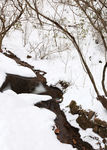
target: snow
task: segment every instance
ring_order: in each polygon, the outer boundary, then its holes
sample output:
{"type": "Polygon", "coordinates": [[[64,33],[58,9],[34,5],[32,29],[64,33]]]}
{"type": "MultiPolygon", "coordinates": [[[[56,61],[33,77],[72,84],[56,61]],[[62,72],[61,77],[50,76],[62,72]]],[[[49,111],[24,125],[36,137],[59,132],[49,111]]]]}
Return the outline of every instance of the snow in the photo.
{"type": "Polygon", "coordinates": [[[21,41],[23,41],[22,37],[23,37],[22,31],[16,30],[14,30],[9,33],[8,34],[4,39],[3,42],[3,47],[2,45],[3,49],[10,50],[19,57],[20,55],[20,58],[23,58],[27,56],[27,53],[24,47],[23,46],[23,42],[21,41]],[[9,46],[6,46],[7,45],[9,46]]]}
{"type": "Polygon", "coordinates": [[[103,148],[104,146],[104,145],[102,141],[102,138],[96,134],[92,132],[92,129],[87,129],[84,131],[85,130],[80,130],[80,133],[83,140],[90,143],[92,146],[93,144],[95,149],[99,149],[99,146],[98,141],[100,143],[103,148]],[[93,139],[94,139],[94,140],[93,141],[93,139]]]}
{"type": "Polygon", "coordinates": [[[40,83],[39,84],[35,89],[33,92],[33,93],[37,93],[37,94],[46,92],[46,90],[44,86],[40,83]]]}
{"type": "Polygon", "coordinates": [[[91,145],[95,148],[93,149],[99,150],[99,146],[98,141],[100,143],[103,148],[104,146],[104,145],[102,141],[103,139],[92,131],[92,129],[87,129],[85,130],[81,129],[76,121],[76,120],[78,116],[79,115],[73,115],[70,113],[69,112],[68,106],[65,110],[64,108],[64,112],[67,118],[67,119],[71,125],[79,129],[80,129],[79,132],[81,136],[82,139],[84,139],[82,140],[87,142],[91,144],[89,145],[91,145]]]}
{"type": "Polygon", "coordinates": [[[4,82],[6,78],[6,74],[5,73],[0,71],[0,88],[4,82]]]}
{"type": "Polygon", "coordinates": [[[95,96],[92,97],[93,93],[92,94],[93,90],[92,92],[89,88],[78,88],[78,89],[77,91],[75,87],[72,87],[71,89],[70,87],[64,95],[64,99],[62,103],[61,102],[61,107],[64,108],[69,105],[72,100],[75,100],[77,103],[77,105],[81,105],[84,110],[94,110],[92,111],[96,112],[97,117],[101,119],[102,120],[107,121],[107,116],[106,118],[107,112],[103,107],[101,103],[98,100],[97,101],[95,96]]]}
{"type": "Polygon", "coordinates": [[[49,99],[49,97],[37,95],[29,94],[22,94],[18,95],[9,89],[8,91],[1,93],[0,94],[0,149],[5,150],[25,150],[23,149],[30,150],[51,150],[49,149],[54,150],[54,149],[59,150],[59,149],[64,150],[69,150],[73,147],[71,145],[63,144],[60,143],[57,139],[52,128],[54,125],[55,114],[45,109],[41,109],[37,107],[33,106],[34,100],[35,98],[35,102],[39,102],[40,100],[44,100],[49,99]],[[29,104],[28,102],[29,99],[29,104]]]}
{"type": "Polygon", "coordinates": [[[15,74],[22,76],[29,77],[35,77],[36,76],[34,72],[30,69],[26,67],[24,67],[20,65],[19,65],[13,60],[0,53],[0,71],[4,73],[15,74]]]}
{"type": "MultiPolygon", "coordinates": [[[[77,115],[70,115],[68,106],[72,100],[76,101],[77,105],[81,105],[83,109],[88,110],[92,110],[96,113],[97,117],[102,120],[107,121],[107,111],[103,107],[101,103],[96,99],[96,94],[93,87],[91,82],[85,70],[78,54],[72,45],[68,40],[61,38],[56,39],[57,43],[61,50],[66,50],[66,51],[55,53],[49,54],[48,59],[39,59],[35,56],[41,53],[46,52],[46,48],[50,50],[56,48],[52,38],[52,30],[49,36],[44,30],[34,29],[30,23],[26,24],[26,34],[19,30],[12,31],[7,35],[3,41],[3,47],[11,51],[22,60],[29,63],[36,69],[42,70],[48,72],[45,76],[47,80],[47,85],[56,85],[62,80],[71,84],[65,91],[63,101],[60,105],[61,109],[64,111],[69,122],[74,126],[80,129],[79,133],[80,132],[82,139],[90,143],[95,149],[99,149],[96,139],[89,138],[90,136],[98,138],[102,143],[102,139],[97,134],[93,133],[91,129],[82,130],[76,122],[77,115]],[[27,59],[27,55],[33,56],[31,59],[27,59]],[[63,47],[68,44],[68,48],[63,47]]],[[[34,94],[16,94],[15,92],[6,89],[3,93],[0,93],[0,149],[3,150],[58,150],[71,150],[75,149],[70,145],[60,143],[57,139],[52,128],[54,124],[55,114],[45,109],[40,109],[33,106],[34,103],[51,99],[51,96],[43,96],[34,94]]],[[[84,55],[88,65],[94,77],[96,84],[101,95],[104,95],[101,84],[103,67],[105,63],[105,55],[103,49],[100,44],[96,45],[89,31],[86,37],[79,45],[84,55]],[[102,63],[98,63],[101,59],[102,63]]],[[[6,73],[12,73],[23,76],[30,77],[35,77],[35,74],[29,69],[25,67],[20,66],[12,59],[8,58],[2,54],[0,54],[0,87],[6,79],[6,73]]],[[[36,92],[45,91],[44,87],[40,84],[35,90],[36,92]]],[[[64,14],[71,18],[70,25],[75,22],[72,15],[64,14]]],[[[48,14],[50,9],[48,4],[46,9],[41,11],[48,14]]],[[[58,36],[63,36],[59,32],[58,30],[58,36]]],[[[58,12],[60,12],[60,8],[58,6],[58,12]]],[[[66,26],[66,19],[65,24],[66,26]]]]}
{"type": "MultiPolygon", "coordinates": [[[[81,105],[83,109],[88,110],[92,110],[96,112],[97,117],[103,120],[107,121],[106,113],[107,113],[105,109],[103,108],[101,104],[96,98],[96,94],[90,81],[84,69],[81,61],[79,57],[77,52],[76,52],[73,47],[72,51],[66,51],[61,53],[60,56],[55,57],[51,59],[39,60],[34,59],[34,57],[30,59],[26,58],[27,53],[25,53],[25,48],[22,49],[24,49],[23,54],[20,50],[22,46],[20,42],[18,48],[14,48],[14,44],[10,42],[9,46],[16,55],[21,58],[21,60],[25,61],[32,65],[37,69],[42,70],[48,72],[45,76],[47,80],[47,84],[50,85],[57,85],[58,81],[62,80],[70,83],[70,85],[66,90],[64,96],[63,102],[61,104],[61,109],[65,110],[65,113],[68,120],[71,124],[72,125],[79,128],[82,138],[91,144],[94,148],[99,148],[95,139],[90,139],[89,135],[90,136],[92,135],[98,137],[100,137],[92,132],[88,132],[89,130],[84,131],[80,128],[76,122],[77,115],[72,115],[68,113],[66,113],[66,111],[70,111],[65,107],[70,104],[71,100],[75,100],[77,103],[77,105],[81,105]]],[[[32,130],[30,129],[27,130],[25,127],[26,133],[24,131],[15,124],[16,127],[18,131],[22,137],[22,139],[18,139],[18,137],[13,137],[16,135],[12,135],[12,138],[16,138],[16,142],[13,146],[17,145],[21,146],[18,148],[24,147],[25,143],[29,144],[24,148],[29,150],[30,149],[35,150],[32,145],[37,145],[37,150],[41,150],[46,148],[46,150],[54,148],[55,149],[59,148],[60,149],[70,149],[68,148],[70,147],[65,144],[60,143],[52,132],[52,127],[50,124],[49,128],[50,132],[50,136],[46,135],[46,132],[42,130],[42,136],[38,130],[34,129],[31,124],[35,124],[33,125],[36,126],[36,122],[32,119],[30,118],[26,118],[29,116],[27,112],[25,111],[28,111],[30,115],[30,111],[30,110],[33,111],[34,118],[38,118],[38,119],[43,120],[42,124],[48,123],[48,121],[44,121],[45,118],[45,114],[47,111],[44,113],[44,109],[40,109],[34,110],[36,108],[33,108],[32,104],[37,100],[46,100],[52,98],[50,97],[41,97],[40,95],[40,99],[39,99],[39,95],[33,94],[20,94],[16,96],[17,98],[18,96],[19,102],[21,98],[20,106],[26,103],[27,107],[32,107],[32,108],[33,109],[27,110],[23,107],[17,111],[22,112],[22,117],[23,123],[26,127],[25,123],[26,125],[31,126],[32,130]],[[41,115],[39,115],[38,110],[43,112],[43,118],[41,112],[40,113],[41,115]],[[36,134],[38,138],[38,139],[33,140],[35,136],[36,134]],[[55,141],[61,144],[55,145],[55,141]],[[25,112],[23,115],[22,109],[26,112],[25,116],[25,112]],[[36,112],[40,117],[39,118],[36,116],[36,112]],[[29,137],[24,137],[26,134],[30,136],[29,137]],[[31,141],[29,142],[24,142],[24,138],[25,138],[26,141],[31,141]],[[44,147],[46,146],[45,142],[46,142],[48,146],[44,147]],[[41,145],[41,142],[43,144],[43,148],[41,145]],[[22,146],[19,143],[21,142],[22,146]],[[23,119],[24,117],[25,119],[24,121],[23,119]],[[29,125],[28,123],[32,123],[29,125]],[[50,139],[50,143],[49,141],[48,139],[50,139]]],[[[86,44],[83,48],[84,53],[88,64],[94,76],[96,84],[98,85],[98,88],[100,91],[102,95],[103,93],[101,86],[101,82],[102,73],[104,62],[104,56],[102,52],[98,50],[96,54],[96,50],[97,48],[95,45],[92,40],[90,40],[90,44],[87,46],[86,44]],[[99,60],[102,60],[102,64],[98,64],[99,60]],[[91,53],[90,53],[89,49],[92,49],[91,53]],[[89,56],[91,56],[91,60],[90,62],[89,56]]],[[[18,73],[16,69],[12,69],[10,68],[14,68],[14,62],[16,67],[16,63],[9,59],[8,58],[9,62],[12,61],[10,64],[11,67],[6,68],[5,71],[3,71],[3,68],[1,64],[1,70],[3,72],[9,72],[12,70],[11,72],[18,73]]],[[[39,85],[35,90],[39,92],[42,88],[43,92],[44,90],[43,86],[39,85]]],[[[26,71],[20,71],[21,75],[25,75],[29,73],[26,71]]],[[[20,116],[19,119],[16,113],[17,118],[14,122],[20,122],[20,116]]],[[[44,125],[44,129],[48,132],[47,129],[47,125],[44,125]]],[[[16,101],[14,101],[14,105],[18,105],[16,101]]],[[[18,70],[22,66],[17,66],[18,70]]],[[[43,124],[39,127],[43,129],[43,124]]],[[[53,122],[54,118],[50,122],[54,124],[53,122]]],[[[13,149],[17,150],[16,146],[13,149]]],[[[15,113],[12,112],[10,116],[15,113]]],[[[6,141],[4,138],[4,143],[6,143],[6,141]]],[[[8,45],[6,44],[7,49],[8,49],[8,45]]],[[[15,39],[12,37],[11,35],[11,39],[15,39]]],[[[4,55],[2,58],[6,58],[4,55]]],[[[9,130],[12,130],[11,126],[9,130]]],[[[8,133],[10,134],[9,136],[13,133],[8,133]]],[[[20,135],[17,132],[18,136],[20,135]]],[[[11,132],[15,132],[17,131],[13,131],[11,132]]],[[[89,36],[88,39],[90,38],[89,36]]],[[[70,148],[71,150],[71,145],[70,148]]]]}

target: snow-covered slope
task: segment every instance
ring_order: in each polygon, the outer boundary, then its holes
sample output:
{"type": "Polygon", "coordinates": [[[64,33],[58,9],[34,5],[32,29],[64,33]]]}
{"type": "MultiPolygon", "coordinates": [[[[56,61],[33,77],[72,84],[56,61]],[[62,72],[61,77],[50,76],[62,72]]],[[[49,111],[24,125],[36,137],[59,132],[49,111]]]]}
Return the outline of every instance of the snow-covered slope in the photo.
{"type": "Polygon", "coordinates": [[[54,150],[54,149],[59,150],[59,149],[64,150],[71,150],[73,146],[69,145],[60,143],[57,139],[52,129],[54,124],[55,114],[45,109],[41,109],[37,107],[33,106],[33,104],[42,100],[47,100],[51,98],[49,97],[30,94],[22,94],[18,95],[12,91],[10,90],[5,91],[7,92],[1,93],[0,94],[0,149],[3,150],[51,150],[49,149],[54,150]]]}
{"type": "MultiPolygon", "coordinates": [[[[71,150],[73,149],[71,145],[63,144],[58,141],[52,129],[54,122],[55,115],[51,112],[47,110],[37,108],[32,105],[37,100],[46,100],[45,97],[38,97],[37,95],[27,94],[22,94],[18,95],[12,92],[0,93],[0,133],[1,131],[0,140],[0,149],[5,150],[37,150],[59,149],[64,150],[70,149],[71,150]]],[[[65,106],[68,106],[72,100],[76,101],[78,105],[81,105],[83,109],[87,110],[89,109],[93,110],[100,119],[107,121],[107,114],[106,110],[102,107],[101,103],[96,99],[96,94],[87,74],[77,53],[72,46],[72,50],[68,50],[59,54],[51,59],[39,60],[34,59],[34,57],[27,59],[26,57],[28,53],[22,45],[21,40],[15,41],[14,37],[21,38],[21,36],[16,36],[21,34],[15,30],[13,36],[7,37],[4,41],[4,47],[13,52],[24,61],[25,61],[32,65],[36,68],[47,72],[45,76],[47,80],[48,85],[56,85],[59,80],[62,80],[70,83],[70,86],[65,90],[63,102],[60,108],[65,110],[68,121],[74,126],[80,128],[80,132],[83,139],[90,143],[93,147],[98,149],[99,147],[98,143],[97,138],[102,142],[102,138],[95,134],[89,129],[84,131],[79,127],[75,120],[77,116],[74,116],[68,113],[69,109],[65,106]]],[[[88,44],[84,43],[82,50],[85,56],[87,62],[91,70],[98,88],[102,96],[104,94],[101,86],[102,72],[105,61],[104,57],[104,53],[101,51],[99,45],[98,47],[90,36],[87,37],[88,44]]],[[[24,67],[19,66],[12,60],[8,59],[0,53],[0,71],[2,76],[0,76],[0,84],[2,84],[5,78],[5,73],[16,73],[20,75],[27,76],[34,76],[31,70],[24,67]]]]}
{"type": "Polygon", "coordinates": [[[19,65],[12,59],[11,59],[0,53],[0,71],[5,73],[16,74],[21,76],[30,77],[35,77],[36,76],[34,72],[30,69],[26,67],[24,67],[20,65],[19,65]]]}

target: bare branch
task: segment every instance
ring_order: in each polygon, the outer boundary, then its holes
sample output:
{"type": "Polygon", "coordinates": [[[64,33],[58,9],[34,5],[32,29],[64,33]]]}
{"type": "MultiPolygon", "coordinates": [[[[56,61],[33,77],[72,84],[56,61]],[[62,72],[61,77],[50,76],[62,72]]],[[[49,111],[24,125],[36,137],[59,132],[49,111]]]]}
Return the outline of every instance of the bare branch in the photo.
{"type": "Polygon", "coordinates": [[[107,97],[107,91],[105,87],[105,75],[107,67],[107,62],[106,62],[103,69],[102,82],[102,87],[106,97],[107,97]]]}
{"type": "Polygon", "coordinates": [[[15,0],[6,0],[2,2],[0,10],[1,15],[0,16],[0,21],[1,25],[0,30],[0,52],[2,52],[1,48],[3,39],[6,34],[17,22],[21,17],[24,12],[25,7],[24,9],[23,6],[19,0],[13,1],[15,0]]]}
{"type": "MultiPolygon", "coordinates": [[[[86,70],[91,81],[95,91],[97,95],[97,99],[101,102],[104,108],[107,109],[107,104],[106,100],[102,95],[101,97],[99,92],[93,76],[86,62],[79,46],[76,41],[75,37],[66,29],[62,26],[56,21],[55,20],[50,18],[47,16],[46,16],[40,12],[39,13],[38,9],[34,9],[36,8],[32,6],[28,0],[25,0],[29,7],[33,10],[41,17],[42,17],[50,22],[58,28],[71,40],[79,55],[86,70]]],[[[99,30],[100,29],[96,27],[89,16],[83,8],[83,6],[82,8],[79,2],[78,4],[84,12],[88,18],[95,29],[99,31],[99,30]]],[[[99,33],[100,33],[100,35],[102,34],[101,30],[99,33]]]]}

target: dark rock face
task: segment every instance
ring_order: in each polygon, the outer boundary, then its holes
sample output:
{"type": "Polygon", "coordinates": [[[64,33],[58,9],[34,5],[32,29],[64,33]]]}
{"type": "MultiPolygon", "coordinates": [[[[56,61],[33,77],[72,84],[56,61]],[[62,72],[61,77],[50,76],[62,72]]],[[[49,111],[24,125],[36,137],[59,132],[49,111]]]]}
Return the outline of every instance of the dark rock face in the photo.
{"type": "Polygon", "coordinates": [[[57,99],[61,99],[63,97],[63,93],[60,89],[56,87],[50,86],[45,85],[44,88],[45,86],[46,91],[40,94],[45,95],[49,95],[53,97],[51,98],[57,99]]]}
{"type": "Polygon", "coordinates": [[[56,87],[46,85],[45,78],[41,76],[38,76],[33,78],[29,77],[25,77],[17,75],[11,74],[7,74],[6,80],[5,81],[0,89],[0,91],[3,91],[5,87],[7,87],[8,84],[10,84],[11,89],[17,93],[17,94],[22,93],[32,93],[34,90],[35,92],[33,93],[38,94],[45,95],[50,95],[52,98],[57,99],[61,99],[63,95],[62,91],[56,87]],[[44,89],[44,91],[41,89],[39,89],[39,92],[34,89],[39,88],[40,84],[41,84],[44,89]]]}
{"type": "Polygon", "coordinates": [[[97,118],[96,119],[95,112],[91,111],[89,111],[89,112],[81,108],[81,106],[78,106],[75,101],[71,101],[70,106],[69,104],[71,114],[77,114],[79,115],[77,119],[76,120],[80,127],[85,130],[88,128],[92,128],[95,133],[96,133],[103,138],[107,138],[107,122],[101,120],[97,118]]]}
{"type": "Polygon", "coordinates": [[[85,130],[88,128],[93,128],[93,126],[94,126],[92,121],[89,120],[86,116],[87,115],[82,114],[84,115],[80,115],[77,119],[78,120],[76,120],[80,127],[85,130]]]}
{"type": "Polygon", "coordinates": [[[36,77],[33,78],[20,76],[19,75],[7,74],[6,80],[5,81],[0,90],[2,91],[9,83],[11,88],[11,89],[17,93],[19,94],[20,93],[29,93],[33,91],[36,85],[38,85],[38,83],[36,77]]]}

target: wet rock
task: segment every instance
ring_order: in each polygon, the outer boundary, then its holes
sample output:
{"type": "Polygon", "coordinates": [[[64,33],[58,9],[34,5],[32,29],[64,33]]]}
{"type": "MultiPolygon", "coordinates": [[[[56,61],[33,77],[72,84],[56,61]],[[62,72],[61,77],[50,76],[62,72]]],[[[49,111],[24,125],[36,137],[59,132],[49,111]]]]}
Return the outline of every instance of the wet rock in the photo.
{"type": "Polygon", "coordinates": [[[99,63],[102,63],[101,59],[100,61],[99,59],[99,63]]]}
{"type": "Polygon", "coordinates": [[[95,125],[96,124],[100,126],[105,127],[107,128],[107,122],[101,120],[97,118],[94,118],[95,125]]]}
{"type": "Polygon", "coordinates": [[[93,122],[94,124],[94,126],[93,131],[98,134],[103,138],[106,138],[107,136],[107,122],[101,120],[97,118],[95,118],[93,122]]]}
{"type": "Polygon", "coordinates": [[[78,114],[79,110],[79,106],[77,106],[76,102],[73,100],[72,100],[69,106],[70,108],[70,112],[73,114],[78,114]]]}
{"type": "Polygon", "coordinates": [[[98,133],[99,128],[96,124],[93,129],[94,132],[97,133],[98,133]]]}
{"type": "Polygon", "coordinates": [[[95,114],[96,113],[92,111],[88,111],[90,112],[87,114],[89,120],[92,119],[92,118],[95,114]]]}
{"type": "Polygon", "coordinates": [[[28,55],[27,54],[27,58],[29,59],[33,56],[28,55]]]}
{"type": "Polygon", "coordinates": [[[99,126],[95,125],[95,127],[93,129],[94,132],[98,134],[103,138],[107,137],[107,128],[106,128],[99,126]]]}
{"type": "Polygon", "coordinates": [[[99,127],[98,134],[103,138],[107,137],[107,128],[101,127],[99,127]]]}
{"type": "Polygon", "coordinates": [[[107,122],[101,120],[97,118],[96,119],[96,115],[95,112],[91,111],[89,111],[89,112],[82,109],[81,106],[78,106],[75,101],[71,101],[70,106],[69,104],[70,110],[70,112],[73,114],[77,114],[79,115],[77,119],[76,120],[80,127],[85,130],[88,128],[92,128],[94,132],[101,136],[102,138],[106,138],[107,136],[107,122]]]}
{"type": "Polygon", "coordinates": [[[39,70],[34,70],[34,71],[36,75],[38,80],[44,85],[46,85],[47,82],[45,77],[43,76],[47,73],[46,72],[39,70]]]}
{"type": "Polygon", "coordinates": [[[57,117],[56,117],[54,121],[55,121],[56,128],[57,133],[55,133],[57,136],[57,138],[60,142],[70,144],[75,148],[77,148],[79,150],[94,150],[92,146],[86,142],[82,141],[82,140],[79,133],[79,129],[72,126],[71,126],[67,120],[65,115],[63,111],[59,109],[61,108],[60,107],[58,103],[53,99],[52,100],[44,101],[37,103],[34,105],[40,108],[45,108],[50,110],[55,113],[57,117]]]}
{"type": "Polygon", "coordinates": [[[57,87],[47,86],[48,85],[44,84],[45,80],[44,83],[42,79],[41,81],[41,78],[36,77],[30,78],[32,77],[25,77],[17,75],[11,74],[7,74],[6,80],[5,81],[0,89],[0,91],[3,91],[8,84],[9,84],[12,90],[19,94],[20,93],[30,93],[34,91],[35,91],[36,94],[47,95],[49,95],[55,99],[61,99],[63,95],[63,92],[59,89],[57,87]],[[43,93],[43,89],[38,89],[40,90],[38,94],[38,91],[35,90],[35,88],[39,88],[40,84],[42,87],[43,85],[44,91],[43,93]]]}
{"type": "Polygon", "coordinates": [[[54,132],[56,132],[54,133],[58,135],[60,132],[61,131],[57,128],[57,130],[56,128],[54,132]]]}
{"type": "Polygon", "coordinates": [[[62,88],[62,89],[66,89],[70,84],[69,82],[64,81],[60,81],[56,84],[60,84],[62,88]]]}
{"type": "Polygon", "coordinates": [[[7,75],[6,79],[4,83],[0,89],[1,92],[8,84],[9,84],[12,90],[19,94],[20,93],[30,93],[34,90],[35,86],[39,85],[38,84],[38,82],[35,76],[34,78],[19,76],[20,75],[8,74],[7,75]]]}
{"type": "Polygon", "coordinates": [[[85,115],[79,115],[79,116],[76,120],[78,124],[79,124],[82,129],[86,130],[88,128],[93,128],[93,122],[88,119],[85,115]]]}
{"type": "Polygon", "coordinates": [[[63,95],[63,93],[60,89],[56,87],[50,86],[45,85],[46,91],[46,92],[40,94],[47,95],[49,95],[53,98],[57,100],[62,99],[63,95]]]}

